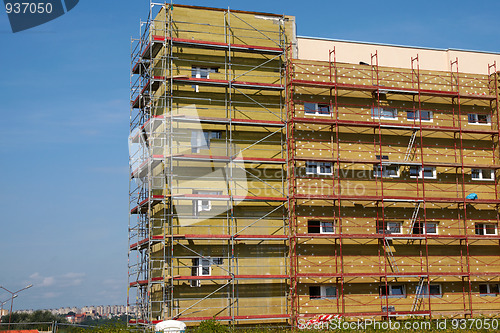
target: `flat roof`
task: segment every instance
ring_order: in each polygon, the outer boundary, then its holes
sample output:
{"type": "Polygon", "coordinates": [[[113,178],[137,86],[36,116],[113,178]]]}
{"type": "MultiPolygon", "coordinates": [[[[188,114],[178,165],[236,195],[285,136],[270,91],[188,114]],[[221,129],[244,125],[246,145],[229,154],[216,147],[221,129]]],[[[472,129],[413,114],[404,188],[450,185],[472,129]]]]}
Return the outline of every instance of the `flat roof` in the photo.
{"type": "Polygon", "coordinates": [[[386,43],[372,42],[360,41],[348,40],[332,38],[321,37],[303,36],[297,36],[297,38],[311,39],[316,40],[320,40],[349,43],[360,44],[373,45],[386,46],[406,48],[415,49],[429,50],[442,51],[456,51],[465,52],[482,53],[500,55],[500,52],[473,50],[454,48],[447,48],[449,49],[417,46],[403,45],[386,43]]]}
{"type": "Polygon", "coordinates": [[[453,70],[463,73],[469,73],[485,75],[500,70],[500,52],[494,52],[452,49],[443,49],[378,43],[364,42],[336,39],[300,36],[297,39],[297,58],[302,60],[325,61],[330,61],[329,55],[331,50],[335,50],[335,58],[337,62],[354,64],[371,63],[373,54],[377,54],[377,61],[379,66],[412,69],[412,59],[418,58],[418,65],[421,70],[440,71],[450,72],[453,63],[453,70]]]}
{"type": "Polygon", "coordinates": [[[177,4],[173,4],[174,7],[179,7],[195,9],[208,10],[218,11],[222,11],[226,12],[229,10],[230,12],[241,13],[256,15],[268,16],[275,17],[285,17],[285,15],[274,14],[272,13],[259,12],[249,11],[235,10],[228,8],[224,9],[224,8],[209,7],[201,6],[187,5],[177,4]]]}

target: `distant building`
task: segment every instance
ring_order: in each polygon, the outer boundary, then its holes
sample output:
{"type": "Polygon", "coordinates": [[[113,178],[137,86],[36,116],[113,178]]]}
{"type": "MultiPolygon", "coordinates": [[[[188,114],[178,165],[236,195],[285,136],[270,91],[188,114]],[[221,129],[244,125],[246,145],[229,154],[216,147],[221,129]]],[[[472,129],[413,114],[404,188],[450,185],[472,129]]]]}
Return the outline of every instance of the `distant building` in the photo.
{"type": "MultiPolygon", "coordinates": [[[[75,307],[66,307],[47,309],[36,309],[38,310],[29,309],[19,310],[15,312],[22,313],[26,313],[30,314],[37,310],[48,311],[55,315],[59,315],[64,316],[68,318],[73,316],[66,316],[67,314],[72,313],[76,315],[82,315],[93,318],[98,317],[106,317],[110,318],[127,314],[127,307],[124,305],[99,305],[97,306],[93,305],[91,306],[85,306],[81,308],[75,307]]],[[[136,309],[131,307],[130,312],[132,313],[136,309]]],[[[3,310],[4,314],[8,314],[8,310],[3,310]]],[[[75,318],[70,320],[76,320],[75,318]]],[[[72,317],[79,318],[74,316],[72,317]]]]}

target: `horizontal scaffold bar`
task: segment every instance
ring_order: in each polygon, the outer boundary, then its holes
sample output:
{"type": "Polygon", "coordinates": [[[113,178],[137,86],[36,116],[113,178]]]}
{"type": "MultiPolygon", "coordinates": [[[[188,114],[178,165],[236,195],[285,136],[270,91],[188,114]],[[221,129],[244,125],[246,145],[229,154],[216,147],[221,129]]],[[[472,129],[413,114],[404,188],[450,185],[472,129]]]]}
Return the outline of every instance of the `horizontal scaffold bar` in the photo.
{"type": "Polygon", "coordinates": [[[314,195],[300,194],[291,195],[291,199],[318,200],[337,200],[360,201],[376,201],[399,202],[423,202],[423,201],[439,203],[456,203],[479,204],[500,204],[500,200],[494,199],[478,199],[474,200],[459,198],[448,198],[426,197],[406,197],[372,196],[359,196],[337,195],[314,195]]]}
{"type": "Polygon", "coordinates": [[[379,126],[384,129],[403,130],[409,130],[413,131],[422,129],[424,131],[453,132],[458,132],[474,134],[474,133],[481,134],[487,134],[498,135],[499,131],[495,130],[481,129],[475,129],[455,127],[419,125],[416,124],[412,125],[403,125],[392,123],[373,121],[362,121],[342,120],[338,120],[331,118],[304,118],[294,117],[290,119],[290,124],[294,123],[315,124],[326,124],[350,127],[367,127],[378,128],[379,126]]]}
{"type": "Polygon", "coordinates": [[[402,94],[408,94],[413,95],[418,94],[426,96],[441,97],[448,97],[452,98],[459,97],[469,99],[492,100],[496,99],[496,95],[479,95],[462,93],[450,91],[431,90],[419,89],[405,89],[393,87],[389,87],[370,85],[360,85],[340,83],[330,82],[326,82],[303,80],[293,79],[291,83],[296,86],[314,87],[323,88],[321,87],[336,88],[341,90],[360,91],[366,91],[374,93],[387,94],[387,93],[402,94]]]}
{"type": "Polygon", "coordinates": [[[146,238],[130,245],[130,250],[139,250],[149,243],[156,244],[170,238],[190,240],[213,240],[211,239],[229,240],[233,239],[236,241],[246,241],[250,240],[263,241],[263,240],[276,241],[288,240],[290,236],[284,235],[228,235],[218,234],[214,235],[208,234],[185,234],[183,235],[176,235],[154,236],[150,238],[146,238]]]}
{"type": "MultiPolygon", "coordinates": [[[[426,161],[422,162],[402,161],[373,160],[363,159],[351,159],[342,158],[338,159],[339,164],[340,163],[361,164],[388,165],[418,166],[435,166],[462,168],[460,167],[469,168],[492,169],[500,169],[500,165],[496,164],[484,164],[452,163],[440,162],[426,161]]],[[[326,162],[337,163],[337,158],[333,157],[329,158],[305,157],[294,157],[293,160],[298,161],[319,161],[326,162]]]]}

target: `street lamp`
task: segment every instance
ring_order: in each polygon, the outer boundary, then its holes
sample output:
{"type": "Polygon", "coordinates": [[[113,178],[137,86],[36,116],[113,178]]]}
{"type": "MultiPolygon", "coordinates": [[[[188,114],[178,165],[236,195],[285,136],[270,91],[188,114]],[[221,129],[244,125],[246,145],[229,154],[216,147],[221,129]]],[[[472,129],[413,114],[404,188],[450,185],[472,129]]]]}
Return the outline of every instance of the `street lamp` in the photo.
{"type": "MultiPolygon", "coordinates": [[[[13,292],[10,291],[2,286],[0,286],[0,289],[2,289],[6,291],[11,294],[11,299],[10,297],[11,303],[10,311],[9,315],[9,319],[8,330],[10,330],[11,318],[13,306],[13,299],[19,295],[16,294],[33,286],[32,284],[29,285],[17,291],[13,292]]],[[[3,304],[2,307],[3,309],[3,304]]]]}
{"type": "MultiPolygon", "coordinates": [[[[1,321],[1,317],[3,316],[3,308],[6,303],[12,299],[10,298],[4,301],[0,302],[0,319],[1,321]]],[[[19,295],[14,295],[14,299],[15,298],[19,295]]]]}

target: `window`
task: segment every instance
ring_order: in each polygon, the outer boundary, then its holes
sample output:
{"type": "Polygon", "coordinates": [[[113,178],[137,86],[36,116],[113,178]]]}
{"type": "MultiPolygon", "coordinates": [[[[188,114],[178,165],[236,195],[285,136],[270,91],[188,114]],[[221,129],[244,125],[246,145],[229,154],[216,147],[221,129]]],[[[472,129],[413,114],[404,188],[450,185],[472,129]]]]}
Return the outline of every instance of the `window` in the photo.
{"type": "Polygon", "coordinates": [[[479,284],[479,290],[480,296],[497,296],[499,293],[499,285],[497,284],[479,284]]]}
{"type": "Polygon", "coordinates": [[[211,209],[211,204],[210,200],[198,200],[197,203],[198,205],[197,210],[198,212],[205,211],[210,211],[211,209]]]}
{"type": "Polygon", "coordinates": [[[472,180],[482,180],[493,181],[494,179],[494,175],[493,170],[489,169],[472,169],[471,172],[471,176],[472,180]]]}
{"type": "Polygon", "coordinates": [[[219,68],[215,67],[209,68],[211,67],[206,67],[192,66],[192,72],[191,76],[192,78],[196,78],[209,79],[210,73],[217,73],[219,72],[219,68]]]}
{"type": "Polygon", "coordinates": [[[385,178],[389,177],[394,178],[398,178],[399,176],[399,166],[391,165],[383,165],[381,169],[381,167],[377,165],[373,167],[373,176],[376,177],[383,177],[385,178]]]}
{"type": "Polygon", "coordinates": [[[436,169],[435,167],[424,167],[422,171],[422,167],[418,166],[411,166],[410,169],[410,178],[420,178],[431,179],[435,179],[437,178],[436,169]]]}
{"type": "Polygon", "coordinates": [[[437,223],[431,222],[427,222],[429,223],[416,223],[413,227],[412,233],[415,234],[437,234],[438,228],[438,227],[437,223]]]}
{"type": "MultiPolygon", "coordinates": [[[[216,68],[202,67],[196,66],[192,66],[191,77],[194,78],[209,79],[210,73],[218,73],[220,69],[216,68]]],[[[191,86],[194,88],[197,93],[199,91],[199,87],[200,86],[196,85],[191,86]]]]}
{"type": "Polygon", "coordinates": [[[388,157],[388,155],[381,155],[383,156],[379,155],[376,155],[376,159],[379,160],[386,160],[390,159],[388,157]]]}
{"type": "Polygon", "coordinates": [[[209,134],[209,138],[212,139],[221,139],[222,137],[222,132],[220,131],[210,131],[209,134]]]}
{"type": "Polygon", "coordinates": [[[397,109],[391,108],[374,107],[371,112],[372,118],[389,119],[397,119],[397,113],[398,115],[397,109]]]}
{"type": "Polygon", "coordinates": [[[201,149],[210,149],[210,140],[215,139],[221,139],[222,135],[222,131],[209,131],[193,130],[191,133],[191,153],[199,153],[201,149]]]}
{"type": "Polygon", "coordinates": [[[309,287],[309,291],[310,299],[332,299],[336,298],[336,287],[331,285],[325,285],[323,286],[311,286],[309,287]]]}
{"type": "Polygon", "coordinates": [[[308,233],[325,234],[330,234],[334,233],[334,222],[330,221],[325,221],[311,220],[309,221],[308,222],[308,233]]]}
{"type": "Polygon", "coordinates": [[[471,124],[483,124],[487,125],[491,124],[491,119],[490,115],[486,114],[468,114],[468,123],[471,124]]]}
{"type": "Polygon", "coordinates": [[[306,164],[306,174],[311,175],[332,175],[332,164],[329,162],[317,162],[307,161],[306,164]]]}
{"type": "MultiPolygon", "coordinates": [[[[211,265],[223,265],[223,258],[194,258],[192,261],[192,276],[211,276],[211,265]]],[[[191,287],[200,287],[200,280],[191,280],[191,287]]]]}
{"type": "MultiPolygon", "coordinates": [[[[391,165],[387,164],[389,165],[383,165],[382,167],[379,165],[374,165],[373,170],[373,177],[383,177],[385,178],[390,177],[395,178],[399,177],[399,166],[391,165]]],[[[376,155],[376,159],[382,161],[390,160],[389,159],[388,155],[376,155]]]]}
{"type": "Polygon", "coordinates": [[[401,234],[402,232],[402,222],[390,222],[386,221],[385,223],[382,221],[377,221],[377,233],[381,234],[385,233],[386,234],[401,234]]]}
{"type": "Polygon", "coordinates": [[[210,276],[211,274],[211,270],[210,259],[206,258],[197,258],[193,259],[193,276],[210,276]]]}
{"type": "Polygon", "coordinates": [[[475,225],[475,234],[478,235],[497,235],[497,225],[490,223],[478,223],[476,224],[475,225]]]}
{"type": "MultiPolygon", "coordinates": [[[[212,207],[211,202],[209,199],[205,198],[200,198],[202,199],[193,200],[193,215],[196,216],[200,216],[200,213],[206,211],[211,211],[212,207]]],[[[193,191],[193,194],[198,194],[210,196],[213,195],[222,195],[222,191],[193,191]]]]}
{"type": "Polygon", "coordinates": [[[440,284],[430,284],[429,286],[425,285],[421,286],[421,287],[420,291],[418,286],[417,285],[416,293],[416,297],[421,297],[430,295],[430,297],[442,297],[442,289],[440,284]]]}
{"type": "Polygon", "coordinates": [[[383,285],[379,287],[379,293],[380,297],[397,298],[404,298],[406,297],[405,286],[403,285],[394,285],[390,284],[388,285],[383,285]]]}
{"type": "Polygon", "coordinates": [[[432,111],[420,110],[416,110],[418,111],[407,111],[407,120],[415,121],[413,120],[420,121],[418,120],[425,121],[432,121],[433,117],[433,115],[432,111]]]}
{"type": "Polygon", "coordinates": [[[427,234],[437,234],[437,223],[425,223],[424,226],[424,233],[427,234]]]}
{"type": "Polygon", "coordinates": [[[330,105],[328,104],[314,103],[304,103],[304,111],[306,115],[330,115],[330,105]]]}

